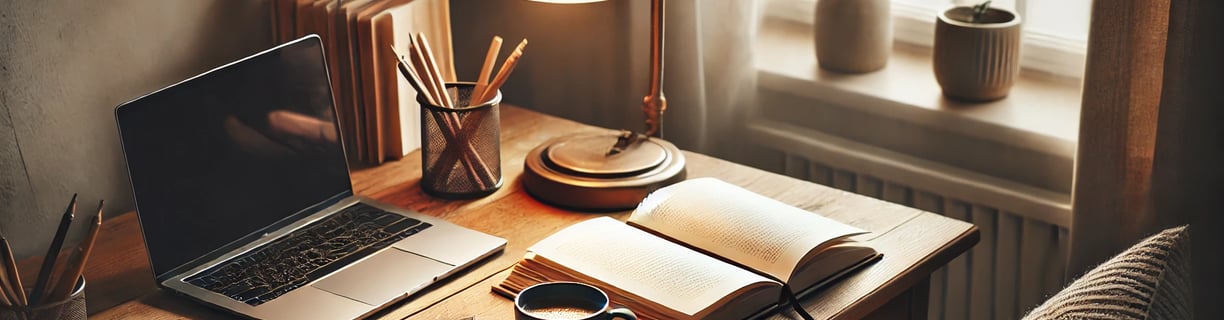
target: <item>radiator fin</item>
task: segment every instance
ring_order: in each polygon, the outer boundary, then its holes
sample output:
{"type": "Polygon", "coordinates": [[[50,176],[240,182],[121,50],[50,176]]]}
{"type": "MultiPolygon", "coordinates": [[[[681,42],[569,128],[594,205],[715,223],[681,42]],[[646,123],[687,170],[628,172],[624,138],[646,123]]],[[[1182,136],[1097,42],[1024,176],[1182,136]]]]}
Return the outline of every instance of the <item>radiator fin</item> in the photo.
{"type": "Polygon", "coordinates": [[[996,221],[998,214],[997,209],[978,205],[972,207],[972,215],[971,222],[978,226],[982,236],[979,243],[970,251],[972,268],[971,270],[969,312],[969,319],[992,319],[994,312],[994,287],[996,251],[996,221]]]}
{"type": "Polygon", "coordinates": [[[920,190],[884,177],[876,177],[811,161],[799,155],[785,154],[782,174],[855,193],[925,210],[975,224],[981,232],[981,243],[931,274],[928,313],[929,319],[1015,319],[1059,290],[1068,278],[1065,272],[1065,265],[1069,249],[1069,236],[1067,228],[1001,210],[986,201],[975,199],[953,199],[936,190],[920,190]]]}
{"type": "Polygon", "coordinates": [[[1015,316],[1007,316],[1019,314],[1019,308],[1017,307],[1018,275],[1021,270],[1019,266],[1019,241],[1021,234],[1022,218],[1008,214],[1001,214],[998,220],[996,237],[996,258],[995,299],[996,319],[1003,318],[1019,318],[1015,316]]]}
{"type": "MultiPolygon", "coordinates": [[[[948,272],[946,287],[945,313],[943,319],[954,320],[968,319],[969,303],[969,289],[972,269],[970,264],[973,254],[972,250],[953,259],[947,266],[948,272]]],[[[963,201],[949,199],[945,201],[945,216],[964,221],[969,221],[971,207],[963,201]]]]}

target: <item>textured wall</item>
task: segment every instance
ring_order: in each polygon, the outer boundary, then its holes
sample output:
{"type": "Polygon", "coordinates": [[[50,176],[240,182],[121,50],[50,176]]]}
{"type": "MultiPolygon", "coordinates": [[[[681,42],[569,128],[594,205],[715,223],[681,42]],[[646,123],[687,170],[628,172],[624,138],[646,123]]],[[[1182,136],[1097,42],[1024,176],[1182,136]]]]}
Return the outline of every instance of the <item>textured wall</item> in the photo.
{"type": "MultiPolygon", "coordinates": [[[[44,252],[60,215],[73,192],[82,196],[78,214],[94,210],[98,199],[107,199],[106,211],[112,215],[134,209],[112,112],[116,105],[182,79],[270,46],[267,1],[225,0],[166,1],[148,0],[119,0],[97,1],[52,0],[42,1],[0,0],[0,91],[0,228],[13,244],[19,257],[44,252]]],[[[84,231],[78,220],[77,237],[84,231]]]]}
{"type": "Polygon", "coordinates": [[[611,1],[569,5],[519,0],[451,0],[453,44],[457,75],[460,81],[475,81],[492,37],[496,35],[504,38],[497,67],[523,37],[530,40],[523,57],[502,89],[504,101],[554,115],[590,124],[614,128],[642,129],[641,100],[646,92],[646,68],[648,24],[648,6],[634,7],[630,1],[611,1]]]}

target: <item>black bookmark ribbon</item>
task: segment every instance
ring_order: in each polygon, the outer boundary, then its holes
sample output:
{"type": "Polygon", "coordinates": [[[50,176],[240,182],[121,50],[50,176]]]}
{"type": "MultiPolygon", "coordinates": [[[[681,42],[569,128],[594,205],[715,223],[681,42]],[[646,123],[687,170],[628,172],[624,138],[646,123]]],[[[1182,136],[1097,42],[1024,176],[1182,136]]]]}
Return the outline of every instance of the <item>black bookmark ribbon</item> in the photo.
{"type": "Polygon", "coordinates": [[[799,302],[795,293],[791,288],[789,284],[783,283],[782,294],[781,300],[791,305],[795,313],[805,320],[814,320],[813,318],[799,302]]]}

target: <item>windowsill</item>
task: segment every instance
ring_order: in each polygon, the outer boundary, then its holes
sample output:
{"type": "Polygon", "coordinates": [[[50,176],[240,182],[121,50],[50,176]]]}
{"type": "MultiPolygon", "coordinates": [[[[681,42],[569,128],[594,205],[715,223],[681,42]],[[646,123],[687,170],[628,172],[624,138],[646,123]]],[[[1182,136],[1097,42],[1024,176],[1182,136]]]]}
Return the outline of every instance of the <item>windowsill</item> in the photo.
{"type": "Polygon", "coordinates": [[[894,44],[894,54],[885,69],[865,74],[840,74],[820,69],[816,63],[811,26],[783,20],[766,18],[761,27],[755,53],[763,104],[758,114],[762,117],[828,133],[888,149],[912,148],[901,152],[1056,191],[1069,190],[1072,162],[1075,152],[1079,121],[1080,85],[1078,80],[1024,71],[1006,99],[986,103],[963,103],[944,98],[932,72],[930,49],[901,43],[894,44]],[[1007,152],[984,152],[973,154],[982,145],[996,145],[1002,148],[1032,154],[1034,159],[1044,159],[1045,163],[1028,164],[1012,159],[1013,164],[1001,172],[992,172],[992,166],[1009,161],[1007,152]],[[925,141],[915,137],[890,137],[876,131],[897,130],[881,127],[881,123],[870,119],[885,119],[915,132],[934,132],[925,141]],[[975,164],[956,163],[961,156],[946,153],[967,153],[975,164]],[[961,137],[969,143],[938,145],[961,137]],[[1034,181],[1023,181],[1035,173],[1040,176],[1034,181]],[[840,119],[812,119],[837,115],[840,119]],[[928,146],[913,146],[916,140],[928,146]],[[788,97],[771,99],[771,95],[788,97]]]}

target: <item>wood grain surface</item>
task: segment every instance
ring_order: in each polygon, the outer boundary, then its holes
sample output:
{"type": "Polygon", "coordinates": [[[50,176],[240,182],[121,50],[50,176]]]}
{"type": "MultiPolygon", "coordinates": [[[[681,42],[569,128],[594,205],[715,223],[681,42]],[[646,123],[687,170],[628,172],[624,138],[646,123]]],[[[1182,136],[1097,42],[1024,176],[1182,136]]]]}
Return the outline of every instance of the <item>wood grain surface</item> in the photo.
{"type": "MultiPolygon", "coordinates": [[[[508,268],[521,258],[529,246],[557,230],[582,220],[604,215],[624,220],[628,212],[588,213],[563,210],[540,203],[524,192],[519,181],[525,155],[538,144],[557,136],[583,132],[610,131],[503,104],[501,112],[502,168],[505,181],[501,190],[480,199],[458,201],[433,198],[423,193],[418,185],[422,168],[418,152],[375,167],[352,169],[354,188],[358,194],[441,218],[466,227],[508,239],[506,250],[377,314],[376,318],[456,319],[474,316],[478,319],[513,319],[511,301],[491,293],[490,287],[506,277],[508,268]]],[[[751,168],[695,153],[686,152],[689,177],[715,177],[796,206],[873,232],[859,237],[885,255],[882,260],[825,289],[806,297],[803,302],[816,318],[864,318],[885,305],[908,309],[917,318],[925,317],[926,294],[906,291],[912,287],[925,289],[928,275],[977,243],[978,232],[974,225],[914,209],[751,168]]],[[[227,314],[156,288],[134,212],[107,220],[86,272],[88,308],[93,319],[127,319],[228,318],[227,314]]],[[[799,318],[784,312],[775,318],[799,318]]]]}

